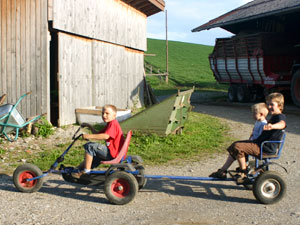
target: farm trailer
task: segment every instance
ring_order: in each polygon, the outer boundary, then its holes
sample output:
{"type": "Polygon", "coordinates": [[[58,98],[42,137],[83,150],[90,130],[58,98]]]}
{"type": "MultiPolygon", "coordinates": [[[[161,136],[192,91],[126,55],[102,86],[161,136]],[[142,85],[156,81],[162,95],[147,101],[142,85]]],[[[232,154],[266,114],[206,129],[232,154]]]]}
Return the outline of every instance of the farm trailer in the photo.
{"type": "Polygon", "coordinates": [[[229,84],[228,95],[229,101],[236,101],[241,102],[254,101],[262,98],[267,94],[271,92],[277,91],[286,93],[290,93],[294,103],[300,108],[300,58],[298,37],[294,35],[288,35],[284,33],[259,33],[248,35],[237,35],[230,38],[222,38],[216,39],[216,43],[213,51],[209,57],[210,65],[216,80],[220,83],[229,84]]]}

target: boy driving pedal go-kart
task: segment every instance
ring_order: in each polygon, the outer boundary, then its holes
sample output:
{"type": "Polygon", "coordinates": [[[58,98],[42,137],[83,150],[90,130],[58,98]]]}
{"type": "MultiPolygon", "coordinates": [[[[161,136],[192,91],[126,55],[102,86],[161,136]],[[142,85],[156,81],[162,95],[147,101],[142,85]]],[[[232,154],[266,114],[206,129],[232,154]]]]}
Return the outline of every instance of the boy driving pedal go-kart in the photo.
{"type": "MultiPolygon", "coordinates": [[[[73,141],[63,153],[57,158],[48,171],[43,172],[35,165],[26,163],[16,168],[13,175],[14,186],[20,191],[29,193],[38,191],[42,186],[44,177],[51,173],[61,174],[65,181],[78,184],[98,186],[99,185],[104,184],[104,192],[109,201],[112,203],[121,205],[126,204],[133,200],[139,189],[143,188],[146,183],[146,178],[144,174],[144,168],[141,163],[144,161],[138,156],[128,156],[126,157],[132,133],[132,131],[128,132],[125,141],[121,129],[118,131],[118,123],[115,119],[114,109],[111,105],[107,105],[103,111],[103,120],[108,123],[102,132],[98,133],[93,130],[92,131],[97,134],[78,134],[81,128],[80,126],[73,136],[73,141]],[[106,153],[107,157],[102,157],[105,151],[99,152],[99,148],[94,148],[96,146],[93,142],[93,151],[88,150],[85,155],[86,156],[84,162],[79,165],[83,168],[66,167],[61,164],[64,160],[64,157],[69,151],[77,140],[85,135],[87,140],[88,138],[102,140],[102,138],[108,142],[108,147],[106,153]],[[88,170],[99,165],[100,164],[106,164],[110,166],[105,170],[88,170]],[[95,156],[91,156],[90,152],[94,152],[95,156]],[[56,170],[59,164],[60,164],[60,168],[56,170]],[[112,131],[109,129],[115,129],[112,131]],[[117,141],[119,145],[116,144],[117,141]]],[[[89,144],[84,145],[89,147],[89,144]]]]}
{"type": "Polygon", "coordinates": [[[82,137],[87,140],[91,139],[98,140],[106,140],[106,145],[101,144],[93,142],[89,142],[84,145],[85,152],[85,156],[84,161],[77,168],[82,171],[77,173],[73,173],[72,176],[79,179],[82,174],[89,174],[90,170],[98,166],[100,162],[106,160],[110,160],[116,158],[121,148],[124,143],[124,139],[122,130],[116,118],[117,108],[113,105],[105,105],[102,110],[102,119],[106,124],[105,128],[98,132],[89,124],[81,124],[81,127],[87,127],[91,130],[93,134],[83,134],[82,137]]]}

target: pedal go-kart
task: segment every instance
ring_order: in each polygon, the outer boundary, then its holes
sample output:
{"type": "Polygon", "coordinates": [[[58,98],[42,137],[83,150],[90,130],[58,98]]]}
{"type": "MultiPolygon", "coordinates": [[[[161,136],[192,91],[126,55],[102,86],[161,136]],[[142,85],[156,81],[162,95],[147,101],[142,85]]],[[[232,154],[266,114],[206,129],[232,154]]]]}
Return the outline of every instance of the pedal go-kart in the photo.
{"type": "MultiPolygon", "coordinates": [[[[255,158],[254,160],[248,161],[248,173],[246,179],[239,185],[244,185],[248,189],[252,189],[253,193],[255,197],[260,203],[267,204],[272,204],[277,202],[281,200],[284,196],[286,192],[286,184],[283,178],[278,172],[269,170],[269,165],[276,165],[282,168],[287,172],[286,168],[277,163],[270,161],[272,160],[280,158],[286,136],[285,131],[282,131],[282,139],[279,141],[266,141],[262,143],[260,149],[261,153],[259,158],[255,158]],[[278,143],[279,146],[275,155],[267,155],[263,154],[263,146],[267,143],[278,143]]],[[[222,179],[215,178],[209,177],[199,177],[177,176],[153,175],[145,175],[145,178],[158,179],[190,180],[213,181],[235,181],[238,185],[238,183],[235,177],[238,171],[236,170],[228,171],[232,178],[222,179]]]]}
{"type": "Polygon", "coordinates": [[[22,192],[30,193],[39,191],[43,184],[43,178],[49,174],[61,174],[64,180],[68,182],[81,184],[84,185],[99,185],[104,184],[104,192],[107,198],[111,203],[121,205],[128,203],[134,199],[139,189],[143,188],[147,181],[144,175],[144,169],[141,157],[137,156],[126,156],[132,133],[131,131],[128,132],[123,146],[117,157],[110,161],[102,161],[101,164],[107,164],[111,166],[106,170],[93,170],[88,174],[84,174],[78,180],[72,176],[73,172],[79,172],[78,169],[71,167],[66,167],[61,163],[64,161],[64,157],[68,152],[76,141],[83,135],[81,134],[77,135],[81,128],[80,126],[72,138],[74,140],[63,153],[57,158],[48,171],[43,172],[36,166],[32,164],[23,164],[16,168],[13,175],[13,181],[16,188],[22,192]],[[60,166],[58,170],[56,169],[60,163],[60,166]]]}
{"type": "MultiPolygon", "coordinates": [[[[106,196],[110,202],[119,205],[126,204],[134,199],[139,189],[145,186],[147,179],[162,179],[185,180],[218,181],[235,181],[234,176],[238,171],[228,171],[232,178],[222,179],[207,177],[174,176],[158,175],[145,175],[145,171],[142,164],[142,159],[138,156],[126,156],[132,132],[128,132],[125,142],[118,156],[114,160],[100,162],[103,164],[110,164],[110,166],[106,171],[98,170],[92,170],[90,174],[83,175],[78,179],[72,177],[71,172],[78,172],[78,170],[71,167],[60,166],[59,170],[55,170],[64,159],[65,154],[69,151],[74,143],[80,138],[82,134],[76,136],[80,129],[80,127],[73,136],[73,141],[61,156],[59,156],[49,170],[43,173],[37,166],[30,164],[25,164],[20,166],[14,171],[13,178],[14,184],[17,189],[22,192],[37,192],[42,186],[44,177],[51,173],[56,173],[61,174],[65,181],[73,183],[77,183],[85,185],[99,185],[104,183],[104,191],[106,196]]],[[[280,174],[274,171],[269,170],[270,164],[280,165],[271,161],[280,157],[285,139],[285,133],[283,130],[282,141],[266,141],[261,144],[261,153],[259,158],[255,158],[254,164],[248,163],[249,172],[243,184],[247,189],[252,189],[254,196],[260,203],[267,204],[272,204],[281,200],[286,192],[286,186],[285,182],[280,174]],[[262,151],[263,145],[268,142],[279,143],[278,152],[274,155],[264,155],[262,151]]],[[[281,166],[286,172],[288,171],[281,166]]]]}

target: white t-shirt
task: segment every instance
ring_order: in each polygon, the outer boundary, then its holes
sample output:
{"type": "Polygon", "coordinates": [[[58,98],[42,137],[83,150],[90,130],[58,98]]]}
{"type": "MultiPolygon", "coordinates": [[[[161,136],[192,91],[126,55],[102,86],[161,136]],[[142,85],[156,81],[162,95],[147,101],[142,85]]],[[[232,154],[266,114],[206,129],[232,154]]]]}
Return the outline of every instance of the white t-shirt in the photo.
{"type": "Polygon", "coordinates": [[[250,140],[254,140],[258,138],[262,132],[263,130],[264,125],[268,124],[267,123],[267,120],[262,120],[264,121],[256,121],[254,126],[252,134],[250,138],[250,140]]]}

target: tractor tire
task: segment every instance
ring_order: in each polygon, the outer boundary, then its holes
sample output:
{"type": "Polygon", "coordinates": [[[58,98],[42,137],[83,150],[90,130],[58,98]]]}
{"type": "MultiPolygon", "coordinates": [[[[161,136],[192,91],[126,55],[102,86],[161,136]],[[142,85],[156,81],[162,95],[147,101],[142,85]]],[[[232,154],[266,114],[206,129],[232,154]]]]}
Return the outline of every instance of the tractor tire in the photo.
{"type": "Polygon", "coordinates": [[[300,108],[300,70],[297,70],[294,74],[292,78],[291,85],[291,96],[293,101],[296,106],[300,108]]]}
{"type": "Polygon", "coordinates": [[[239,85],[237,89],[237,101],[240,102],[248,102],[250,99],[250,91],[248,87],[244,85],[239,85]]]}
{"type": "Polygon", "coordinates": [[[36,192],[42,187],[43,183],[43,179],[41,178],[35,180],[29,181],[26,180],[32,178],[39,176],[43,174],[41,170],[36,166],[32,164],[23,164],[16,169],[13,174],[13,182],[16,188],[21,192],[29,193],[36,192]]]}
{"type": "Polygon", "coordinates": [[[236,102],[237,100],[237,86],[235,85],[230,85],[228,89],[228,93],[227,97],[229,102],[236,102]]]}

